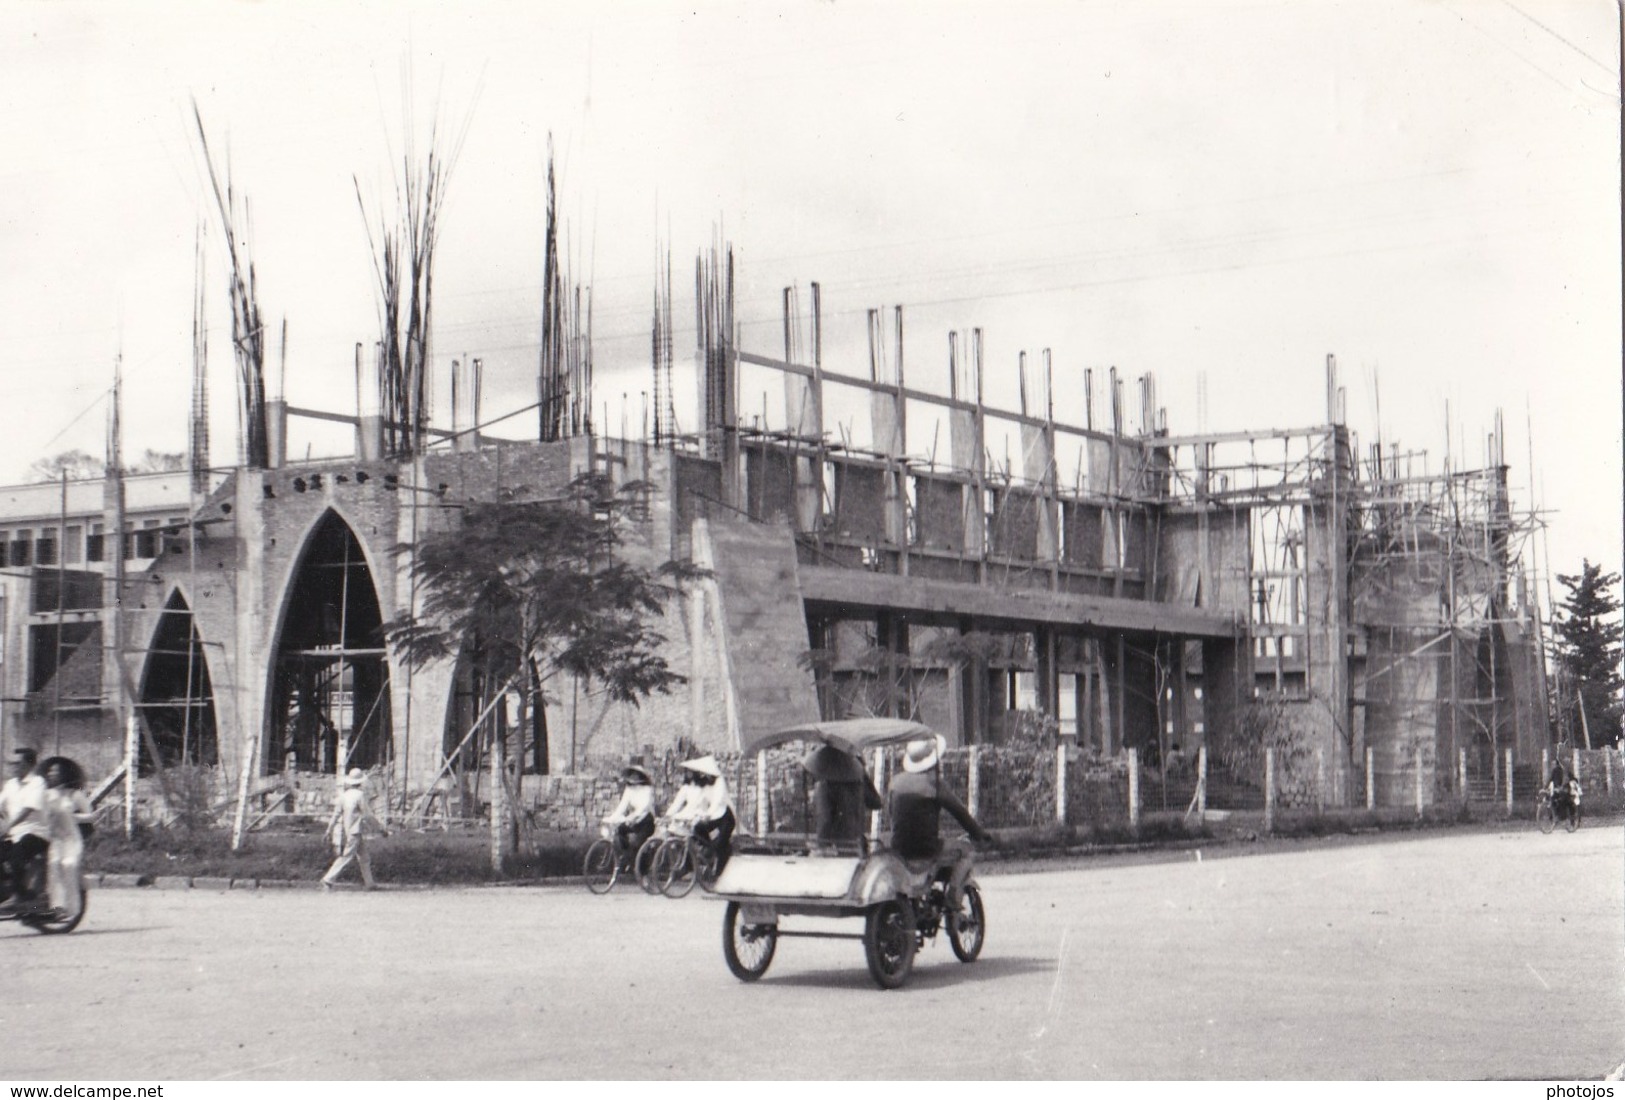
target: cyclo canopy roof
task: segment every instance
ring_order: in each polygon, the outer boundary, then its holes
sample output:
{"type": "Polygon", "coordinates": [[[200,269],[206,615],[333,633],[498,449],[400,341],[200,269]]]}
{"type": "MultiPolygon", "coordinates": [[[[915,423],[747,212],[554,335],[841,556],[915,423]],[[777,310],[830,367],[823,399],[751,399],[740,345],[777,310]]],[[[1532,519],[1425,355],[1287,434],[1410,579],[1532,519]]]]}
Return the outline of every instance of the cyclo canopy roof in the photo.
{"type": "Polygon", "coordinates": [[[872,748],[905,743],[912,740],[935,737],[935,732],[921,723],[901,719],[881,718],[859,718],[842,720],[805,723],[774,732],[752,742],[749,751],[758,751],[795,741],[817,741],[848,754],[858,755],[872,748]]]}

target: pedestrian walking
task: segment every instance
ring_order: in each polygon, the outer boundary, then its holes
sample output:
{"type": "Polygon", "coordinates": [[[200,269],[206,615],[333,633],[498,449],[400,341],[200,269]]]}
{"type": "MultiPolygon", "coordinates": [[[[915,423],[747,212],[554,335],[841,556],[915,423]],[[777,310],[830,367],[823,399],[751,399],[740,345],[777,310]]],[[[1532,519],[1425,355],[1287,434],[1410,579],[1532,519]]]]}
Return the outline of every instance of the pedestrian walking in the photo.
{"type": "Polygon", "coordinates": [[[337,854],[333,863],[321,880],[322,888],[332,890],[339,876],[352,861],[358,865],[365,890],[375,889],[367,843],[371,831],[387,836],[389,831],[373,812],[365,792],[365,773],[359,768],[352,768],[342,782],[328,826],[327,835],[337,854]]]}

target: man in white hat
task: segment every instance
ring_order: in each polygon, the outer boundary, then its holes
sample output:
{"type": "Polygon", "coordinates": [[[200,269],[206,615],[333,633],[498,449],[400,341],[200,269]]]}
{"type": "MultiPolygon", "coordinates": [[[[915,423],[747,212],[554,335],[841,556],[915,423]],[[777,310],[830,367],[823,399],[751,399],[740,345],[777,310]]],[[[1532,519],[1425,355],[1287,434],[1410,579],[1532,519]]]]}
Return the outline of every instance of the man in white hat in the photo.
{"type": "MultiPolygon", "coordinates": [[[[888,789],[889,815],[893,828],[891,846],[906,861],[938,860],[943,854],[943,844],[939,831],[940,813],[945,810],[977,841],[986,841],[991,837],[976,821],[969,811],[952,792],[941,785],[938,765],[946,742],[939,734],[929,738],[910,741],[905,748],[902,773],[893,779],[888,789]]],[[[969,869],[968,859],[957,858],[950,899],[954,901],[969,869]]]]}
{"type": "Polygon", "coordinates": [[[328,824],[327,834],[337,853],[336,859],[320,881],[324,889],[332,889],[338,877],[352,861],[358,864],[365,890],[376,890],[366,841],[369,825],[383,835],[388,835],[388,830],[376,816],[368,801],[365,790],[365,773],[359,768],[352,768],[341,782],[341,788],[328,824]]]}

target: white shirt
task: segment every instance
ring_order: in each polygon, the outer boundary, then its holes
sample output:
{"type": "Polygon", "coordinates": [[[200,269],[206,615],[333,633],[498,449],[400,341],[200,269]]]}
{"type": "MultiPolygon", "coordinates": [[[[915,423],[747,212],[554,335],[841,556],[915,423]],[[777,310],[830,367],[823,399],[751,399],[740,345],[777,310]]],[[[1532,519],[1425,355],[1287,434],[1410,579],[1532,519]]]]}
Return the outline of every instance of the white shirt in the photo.
{"type": "Polygon", "coordinates": [[[616,824],[632,822],[653,814],[653,787],[646,784],[629,785],[624,790],[620,802],[610,814],[602,820],[608,824],[616,824]]]}
{"type": "Polygon", "coordinates": [[[30,835],[48,838],[49,824],[46,813],[46,786],[42,777],[32,774],[20,780],[8,779],[0,790],[0,818],[6,822],[6,836],[15,839],[30,835]],[[26,820],[18,822],[25,810],[33,810],[26,820]]]}
{"type": "Polygon", "coordinates": [[[714,821],[720,819],[732,806],[727,786],[723,778],[717,776],[709,786],[698,789],[698,794],[689,807],[690,815],[697,821],[714,821]]]}
{"type": "Polygon", "coordinates": [[[685,783],[679,787],[678,791],[666,810],[666,816],[673,819],[680,820],[691,818],[702,797],[702,789],[691,783],[685,783]]]}

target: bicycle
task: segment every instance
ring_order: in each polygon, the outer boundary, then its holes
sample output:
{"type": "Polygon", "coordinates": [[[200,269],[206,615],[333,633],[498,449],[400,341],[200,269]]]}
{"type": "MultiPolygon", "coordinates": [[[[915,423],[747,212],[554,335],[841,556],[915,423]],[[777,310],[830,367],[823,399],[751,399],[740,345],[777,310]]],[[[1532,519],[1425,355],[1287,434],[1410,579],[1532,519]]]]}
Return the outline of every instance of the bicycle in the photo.
{"type": "Polygon", "coordinates": [[[678,898],[688,895],[697,883],[707,892],[712,892],[720,867],[720,855],[712,844],[688,832],[683,835],[673,835],[667,838],[657,852],[653,873],[659,884],[659,892],[670,898],[678,898]]]}
{"type": "MultiPolygon", "coordinates": [[[[1535,818],[1537,825],[1544,834],[1549,834],[1554,831],[1557,823],[1557,813],[1551,793],[1543,789],[1538,795],[1535,818]]],[[[1581,806],[1577,803],[1572,803],[1564,816],[1566,830],[1572,833],[1579,828],[1581,821],[1581,806]]]]}
{"type": "Polygon", "coordinates": [[[648,874],[649,866],[644,860],[645,852],[652,853],[648,842],[634,849],[617,847],[614,827],[608,824],[600,824],[600,837],[589,846],[584,857],[583,871],[585,883],[590,892],[601,895],[610,891],[621,877],[631,874],[641,883],[648,874]]]}
{"type": "Polygon", "coordinates": [[[635,867],[637,880],[641,888],[650,895],[658,895],[662,892],[660,879],[657,873],[660,853],[666,842],[671,839],[682,840],[674,831],[673,822],[665,818],[657,820],[656,831],[640,847],[636,855],[635,867]]]}

